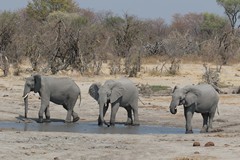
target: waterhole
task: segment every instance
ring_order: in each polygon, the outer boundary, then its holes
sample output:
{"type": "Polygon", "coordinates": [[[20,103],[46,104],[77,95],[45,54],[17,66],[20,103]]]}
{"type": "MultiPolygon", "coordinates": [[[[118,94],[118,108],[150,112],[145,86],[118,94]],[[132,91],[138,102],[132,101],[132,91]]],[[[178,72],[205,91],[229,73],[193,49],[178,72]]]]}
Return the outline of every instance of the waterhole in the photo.
{"type": "MultiPolygon", "coordinates": [[[[114,126],[109,127],[105,126],[99,127],[96,122],[85,122],[69,123],[71,124],[61,122],[41,123],[42,124],[34,122],[32,123],[18,122],[0,122],[0,129],[3,130],[25,131],[29,131],[50,132],[71,132],[80,133],[101,134],[184,134],[185,132],[185,128],[168,127],[164,127],[156,125],[150,125],[130,126],[126,126],[122,124],[117,124],[114,126]]],[[[196,130],[193,132],[198,133],[200,132],[196,130]]]]}

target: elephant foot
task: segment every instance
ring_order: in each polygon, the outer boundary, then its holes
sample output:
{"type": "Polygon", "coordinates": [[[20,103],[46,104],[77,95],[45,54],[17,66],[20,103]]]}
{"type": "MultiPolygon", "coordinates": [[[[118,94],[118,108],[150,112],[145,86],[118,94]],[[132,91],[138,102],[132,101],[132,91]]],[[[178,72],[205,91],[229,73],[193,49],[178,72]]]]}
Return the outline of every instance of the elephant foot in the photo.
{"type": "Polygon", "coordinates": [[[140,126],[140,124],[138,123],[134,123],[131,125],[136,126],[140,126]]]}
{"type": "Polygon", "coordinates": [[[103,122],[98,122],[98,126],[103,126],[103,122]]]}
{"type": "Polygon", "coordinates": [[[49,123],[51,122],[50,117],[51,116],[46,116],[46,121],[44,122],[49,123]]]}
{"type": "Polygon", "coordinates": [[[187,134],[193,134],[193,131],[192,130],[188,130],[184,133],[187,134]]]}
{"type": "Polygon", "coordinates": [[[75,117],[74,119],[73,117],[73,122],[77,122],[80,118],[79,117],[75,117]]]}
{"type": "Polygon", "coordinates": [[[216,131],[212,128],[208,128],[207,132],[213,132],[216,131]]]}
{"type": "Polygon", "coordinates": [[[39,118],[37,122],[38,123],[43,123],[43,116],[39,116],[39,118]]]}
{"type": "Polygon", "coordinates": [[[202,128],[200,131],[200,133],[206,133],[207,132],[207,128],[202,128]]]}
{"type": "Polygon", "coordinates": [[[126,126],[128,126],[133,125],[132,120],[127,120],[126,123],[123,124],[126,126]]]}
{"type": "Polygon", "coordinates": [[[72,121],[70,120],[66,120],[63,122],[68,123],[72,123],[72,121]]]}
{"type": "Polygon", "coordinates": [[[99,121],[98,122],[98,126],[103,126],[104,123],[107,127],[109,127],[113,124],[110,124],[104,121],[105,122],[99,121]]]}
{"type": "Polygon", "coordinates": [[[47,119],[43,122],[50,123],[52,121],[49,119],[47,119]]]}
{"type": "Polygon", "coordinates": [[[110,126],[115,126],[115,123],[111,122],[110,121],[110,126]]]}

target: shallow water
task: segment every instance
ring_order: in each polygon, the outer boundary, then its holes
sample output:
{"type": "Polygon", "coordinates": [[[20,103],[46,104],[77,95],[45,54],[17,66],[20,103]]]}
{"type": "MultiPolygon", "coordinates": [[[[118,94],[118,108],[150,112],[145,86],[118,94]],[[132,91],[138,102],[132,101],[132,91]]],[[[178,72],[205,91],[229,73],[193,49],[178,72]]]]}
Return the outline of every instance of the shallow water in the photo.
{"type": "MultiPolygon", "coordinates": [[[[185,132],[185,128],[165,127],[154,125],[150,125],[130,126],[126,126],[122,124],[117,124],[113,127],[108,127],[106,126],[100,127],[95,123],[97,122],[87,122],[69,123],[71,124],[60,122],[42,123],[42,124],[34,122],[35,123],[14,122],[0,122],[0,129],[14,130],[17,131],[29,131],[50,132],[70,132],[81,133],[102,134],[184,134],[185,132]]],[[[195,133],[199,133],[199,131],[194,130],[195,133]]]]}

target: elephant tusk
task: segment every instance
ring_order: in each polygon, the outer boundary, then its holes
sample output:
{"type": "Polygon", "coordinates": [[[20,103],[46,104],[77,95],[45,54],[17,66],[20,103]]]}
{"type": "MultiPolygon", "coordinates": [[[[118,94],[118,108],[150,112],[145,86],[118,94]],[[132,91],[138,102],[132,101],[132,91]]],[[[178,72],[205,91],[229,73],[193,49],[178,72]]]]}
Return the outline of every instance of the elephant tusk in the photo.
{"type": "Polygon", "coordinates": [[[105,121],[104,120],[104,124],[108,126],[106,127],[110,127],[110,124],[105,121]]]}
{"type": "Polygon", "coordinates": [[[23,95],[23,99],[27,98],[29,93],[27,93],[24,97],[23,95]]]}

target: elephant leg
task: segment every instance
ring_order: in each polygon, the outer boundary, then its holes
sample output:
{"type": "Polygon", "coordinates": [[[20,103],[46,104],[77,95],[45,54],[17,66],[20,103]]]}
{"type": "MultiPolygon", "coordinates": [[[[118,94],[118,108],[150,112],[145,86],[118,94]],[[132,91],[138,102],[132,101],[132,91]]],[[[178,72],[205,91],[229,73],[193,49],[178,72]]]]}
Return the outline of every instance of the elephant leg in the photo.
{"type": "Polygon", "coordinates": [[[212,127],[213,120],[215,113],[216,112],[212,112],[210,113],[209,114],[209,119],[208,130],[206,131],[211,132],[213,131],[213,125],[212,127]]]}
{"type": "Polygon", "coordinates": [[[201,130],[200,133],[206,133],[208,128],[208,121],[209,113],[201,113],[201,114],[203,118],[203,125],[201,130]]]}
{"type": "Polygon", "coordinates": [[[185,131],[186,134],[193,133],[191,123],[192,118],[194,113],[191,108],[192,107],[184,107],[184,114],[186,122],[186,133],[185,131]]]}
{"type": "Polygon", "coordinates": [[[77,113],[75,112],[74,111],[74,107],[76,103],[78,96],[74,98],[73,98],[70,104],[71,104],[70,108],[72,111],[71,115],[73,118],[73,122],[76,122],[80,119],[77,113]]]}
{"type": "Polygon", "coordinates": [[[73,111],[72,112],[73,122],[76,122],[80,119],[77,113],[73,111]]]}
{"type": "Polygon", "coordinates": [[[125,107],[126,110],[128,115],[126,124],[124,125],[132,125],[133,123],[132,115],[132,111],[131,107],[125,107]]]}
{"type": "Polygon", "coordinates": [[[115,125],[115,122],[116,114],[119,108],[119,103],[116,103],[112,104],[111,112],[110,125],[113,126],[115,125]]]}
{"type": "Polygon", "coordinates": [[[41,106],[38,114],[39,116],[38,124],[39,123],[43,123],[43,114],[47,109],[48,111],[47,107],[49,106],[49,99],[42,97],[41,100],[41,106]]]}
{"type": "Polygon", "coordinates": [[[76,103],[78,97],[73,97],[69,99],[67,103],[62,106],[67,110],[67,115],[65,121],[65,123],[71,123],[72,121],[71,122],[71,117],[73,117],[73,122],[74,122],[78,121],[80,119],[77,113],[76,112],[75,113],[73,109],[76,103]]]}
{"type": "Polygon", "coordinates": [[[68,109],[67,111],[67,115],[65,121],[65,123],[71,123],[71,119],[72,113],[73,112],[72,109],[68,109]]]}
{"type": "Polygon", "coordinates": [[[51,122],[50,118],[50,114],[49,105],[48,105],[45,110],[46,122],[51,122]]]}
{"type": "Polygon", "coordinates": [[[133,114],[134,116],[133,125],[137,126],[140,125],[139,120],[138,113],[138,109],[137,105],[133,105],[135,106],[132,106],[133,114]]]}
{"type": "Polygon", "coordinates": [[[70,107],[68,107],[69,105],[64,104],[63,106],[67,111],[67,117],[66,115],[65,123],[71,123],[71,119],[72,113],[73,112],[70,108],[69,110],[70,107]]]}
{"type": "MultiPolygon", "coordinates": [[[[103,117],[104,117],[108,109],[109,105],[109,103],[106,104],[108,105],[104,105],[103,112],[103,117]]],[[[99,114],[98,121],[98,125],[101,126],[103,125],[103,122],[102,122],[99,114]]]]}

